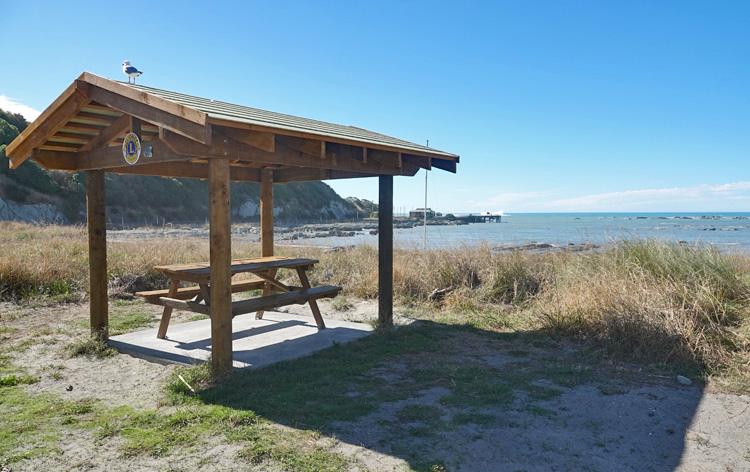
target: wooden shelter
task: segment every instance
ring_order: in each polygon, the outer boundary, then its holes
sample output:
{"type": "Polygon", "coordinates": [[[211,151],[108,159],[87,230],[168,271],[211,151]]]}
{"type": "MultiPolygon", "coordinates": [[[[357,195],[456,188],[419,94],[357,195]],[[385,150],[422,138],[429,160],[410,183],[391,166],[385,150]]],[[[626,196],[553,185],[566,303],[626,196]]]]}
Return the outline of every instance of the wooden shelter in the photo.
{"type": "Polygon", "coordinates": [[[351,126],[338,125],[266,111],[139,85],[118,82],[84,72],[30,125],[5,150],[14,169],[30,158],[48,169],[86,173],[90,279],[90,316],[92,333],[106,338],[108,333],[107,265],[106,256],[105,172],[172,177],[185,177],[209,179],[209,194],[212,363],[217,370],[228,370],[232,364],[231,291],[230,180],[260,182],[261,256],[273,256],[273,183],[367,177],[379,177],[379,321],[384,324],[392,324],[392,264],[393,176],[413,176],[421,169],[437,168],[455,173],[459,156],[351,126]],[[135,163],[126,162],[123,139],[130,133],[134,133],[143,149],[135,163]]]}

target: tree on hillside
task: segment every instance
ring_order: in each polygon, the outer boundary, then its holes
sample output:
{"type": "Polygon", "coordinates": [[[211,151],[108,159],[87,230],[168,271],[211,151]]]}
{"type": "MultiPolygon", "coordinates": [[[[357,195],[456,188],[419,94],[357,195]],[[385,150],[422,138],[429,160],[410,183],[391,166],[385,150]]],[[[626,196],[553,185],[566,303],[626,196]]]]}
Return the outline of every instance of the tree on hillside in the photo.
{"type": "Polygon", "coordinates": [[[5,155],[5,148],[28,124],[22,115],[10,113],[0,109],[0,173],[6,173],[9,166],[8,160],[5,155]]]}
{"type": "Polygon", "coordinates": [[[16,127],[19,133],[23,131],[27,127],[29,123],[22,115],[17,113],[13,113],[0,109],[0,121],[4,121],[11,125],[16,127]]]}
{"type": "Polygon", "coordinates": [[[19,133],[18,128],[14,125],[0,118],[0,145],[6,145],[10,143],[19,133]]]}

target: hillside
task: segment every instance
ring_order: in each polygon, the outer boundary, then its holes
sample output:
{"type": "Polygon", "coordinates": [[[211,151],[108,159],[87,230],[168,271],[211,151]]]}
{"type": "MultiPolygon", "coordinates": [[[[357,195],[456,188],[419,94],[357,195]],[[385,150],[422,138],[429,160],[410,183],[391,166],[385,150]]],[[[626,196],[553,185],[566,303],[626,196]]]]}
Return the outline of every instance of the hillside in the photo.
{"type": "MultiPolygon", "coordinates": [[[[85,220],[85,200],[84,175],[44,170],[34,162],[27,161],[19,169],[10,171],[4,149],[28,124],[22,115],[0,111],[0,220],[18,220],[40,222],[78,223],[85,220]]],[[[118,175],[110,174],[106,182],[108,219],[114,224],[132,225],[204,221],[207,216],[207,184],[204,180],[118,175]]],[[[348,219],[358,214],[355,205],[339,196],[336,192],[323,182],[301,182],[274,186],[276,215],[279,220],[290,222],[348,219]]],[[[259,187],[257,183],[237,182],[232,184],[232,209],[235,220],[257,220],[259,187]]]]}
{"type": "Polygon", "coordinates": [[[346,200],[348,202],[353,206],[359,215],[366,216],[372,215],[378,211],[378,207],[377,203],[371,201],[366,199],[360,199],[356,197],[347,197],[346,200]]]}

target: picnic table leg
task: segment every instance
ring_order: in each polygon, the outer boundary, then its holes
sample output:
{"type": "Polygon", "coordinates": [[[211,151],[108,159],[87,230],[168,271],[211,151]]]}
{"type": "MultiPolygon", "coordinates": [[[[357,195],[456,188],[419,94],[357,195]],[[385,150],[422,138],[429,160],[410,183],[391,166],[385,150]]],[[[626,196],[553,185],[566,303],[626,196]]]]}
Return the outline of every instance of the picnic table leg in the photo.
{"type": "MultiPolygon", "coordinates": [[[[267,282],[264,285],[262,293],[263,297],[271,294],[273,290],[273,285],[267,282]]],[[[277,269],[272,269],[267,272],[268,277],[274,278],[276,277],[277,269]]],[[[264,310],[260,310],[256,312],[256,319],[262,319],[264,314],[264,310]]]]}
{"type": "Polygon", "coordinates": [[[206,306],[210,306],[210,289],[208,285],[204,284],[199,284],[199,288],[201,293],[202,300],[203,299],[206,306]]]}
{"type": "MultiPolygon", "coordinates": [[[[157,338],[161,339],[165,339],[168,327],[173,309],[172,307],[165,306],[162,315],[159,327],[158,329],[157,338]]],[[[170,281],[170,285],[168,295],[170,298],[174,298],[177,295],[180,283],[179,280],[173,279],[170,281]]]]}
{"type": "MultiPolygon", "coordinates": [[[[311,299],[308,302],[314,318],[319,329],[325,329],[325,325],[323,320],[318,306],[316,300],[311,299]]],[[[305,268],[300,267],[296,269],[303,288],[307,289],[311,287],[309,280],[306,273],[305,268]]]]}

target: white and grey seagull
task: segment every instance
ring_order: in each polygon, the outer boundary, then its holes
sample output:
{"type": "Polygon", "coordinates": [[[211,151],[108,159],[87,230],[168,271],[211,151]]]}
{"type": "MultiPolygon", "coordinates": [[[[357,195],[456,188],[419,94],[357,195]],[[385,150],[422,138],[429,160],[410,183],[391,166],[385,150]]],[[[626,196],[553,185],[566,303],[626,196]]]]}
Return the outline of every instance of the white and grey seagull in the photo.
{"type": "Polygon", "coordinates": [[[125,60],[122,64],[122,69],[124,74],[128,75],[128,82],[131,83],[131,78],[133,83],[135,83],[135,79],[143,73],[129,63],[131,61],[125,60]]]}

